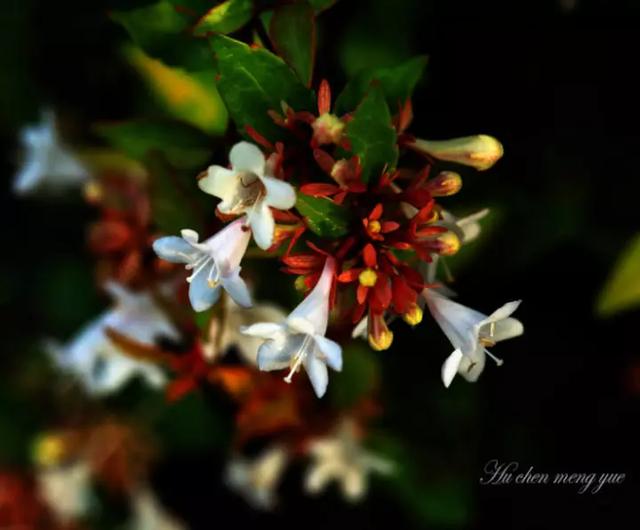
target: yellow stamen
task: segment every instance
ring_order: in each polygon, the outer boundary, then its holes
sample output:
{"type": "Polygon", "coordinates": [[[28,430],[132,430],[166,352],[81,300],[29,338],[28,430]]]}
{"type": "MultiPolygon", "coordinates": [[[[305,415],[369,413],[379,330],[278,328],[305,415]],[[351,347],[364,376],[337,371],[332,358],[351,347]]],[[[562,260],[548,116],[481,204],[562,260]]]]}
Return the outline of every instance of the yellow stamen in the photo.
{"type": "Polygon", "coordinates": [[[423,318],[423,310],[415,303],[412,308],[404,314],[402,316],[403,320],[412,326],[415,326],[421,322],[423,318]]]}
{"type": "Polygon", "coordinates": [[[393,332],[387,329],[379,333],[376,338],[371,332],[368,336],[368,341],[372,349],[379,351],[385,350],[389,348],[393,341],[393,332]]]}
{"type": "Polygon", "coordinates": [[[367,268],[360,273],[358,277],[359,283],[363,286],[368,287],[372,287],[376,284],[377,280],[377,274],[373,269],[367,268]]]}
{"type": "Polygon", "coordinates": [[[368,230],[372,233],[379,233],[381,230],[381,225],[379,221],[375,220],[371,220],[368,224],[368,230]]]}

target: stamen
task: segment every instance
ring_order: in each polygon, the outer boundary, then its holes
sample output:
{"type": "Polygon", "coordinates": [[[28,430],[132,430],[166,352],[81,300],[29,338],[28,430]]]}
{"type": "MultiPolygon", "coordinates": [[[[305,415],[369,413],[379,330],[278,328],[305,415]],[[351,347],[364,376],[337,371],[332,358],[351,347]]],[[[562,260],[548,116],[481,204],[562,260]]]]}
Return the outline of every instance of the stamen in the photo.
{"type": "Polygon", "coordinates": [[[303,361],[306,356],[306,347],[311,339],[311,335],[306,335],[300,347],[293,358],[295,361],[291,367],[290,371],[284,379],[284,381],[290,384],[292,380],[292,376],[298,371],[303,361]]]}
{"type": "Polygon", "coordinates": [[[185,267],[188,268],[194,268],[194,272],[187,278],[187,282],[191,282],[208,264],[213,258],[209,256],[205,255],[203,260],[202,258],[195,263],[194,263],[193,267],[185,267]],[[196,267],[196,263],[198,264],[196,267]]]}
{"type": "Polygon", "coordinates": [[[214,262],[207,277],[207,281],[210,288],[213,288],[217,286],[219,282],[219,270],[217,265],[214,260],[214,262]],[[215,271],[215,279],[213,276],[215,271]]]}
{"type": "Polygon", "coordinates": [[[485,353],[495,362],[497,366],[503,366],[501,365],[505,362],[502,359],[498,358],[485,348],[483,348],[485,353]]]}

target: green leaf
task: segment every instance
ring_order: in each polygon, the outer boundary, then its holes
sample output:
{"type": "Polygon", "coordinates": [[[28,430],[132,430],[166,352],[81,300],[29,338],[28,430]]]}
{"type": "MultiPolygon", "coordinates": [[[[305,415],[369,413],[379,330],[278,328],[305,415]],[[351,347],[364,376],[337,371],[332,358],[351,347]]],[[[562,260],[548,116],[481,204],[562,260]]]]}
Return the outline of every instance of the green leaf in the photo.
{"type": "Polygon", "coordinates": [[[152,57],[159,59],[171,66],[179,66],[191,70],[200,70],[211,67],[210,51],[205,41],[195,38],[189,33],[189,29],[195,21],[195,13],[188,14],[189,10],[179,8],[167,0],[162,0],[153,4],[125,11],[115,11],[111,13],[111,18],[125,28],[134,42],[152,57]]]}
{"type": "Polygon", "coordinates": [[[349,82],[336,100],[336,113],[341,114],[352,111],[363,99],[370,87],[372,82],[377,81],[382,90],[391,109],[396,112],[403,103],[411,97],[416,85],[422,76],[427,63],[427,56],[417,56],[395,67],[368,69],[362,71],[349,82]]]}
{"type": "Polygon", "coordinates": [[[201,36],[211,33],[217,33],[226,34],[231,33],[243,27],[246,23],[250,21],[253,15],[253,0],[227,0],[211,8],[198,22],[193,30],[194,35],[201,36]]]}
{"type": "Polygon", "coordinates": [[[338,0],[309,0],[309,4],[313,7],[316,12],[317,13],[321,12],[333,6],[338,0]]]}
{"type": "Polygon", "coordinates": [[[182,169],[202,168],[210,159],[212,150],[210,137],[198,130],[182,122],[166,120],[161,121],[157,120],[138,119],[123,122],[101,123],[96,126],[97,133],[104,138],[114,147],[120,150],[132,158],[140,161],[145,160],[150,151],[161,151],[172,166],[182,169]]]}
{"type": "Polygon", "coordinates": [[[315,58],[316,38],[316,31],[314,9],[308,4],[303,2],[283,6],[275,10],[269,25],[269,32],[270,38],[277,52],[296,72],[304,84],[309,86],[312,78],[315,58]]]}
{"type": "Polygon", "coordinates": [[[377,384],[379,377],[379,368],[376,357],[366,343],[359,343],[353,342],[344,349],[343,356],[344,362],[342,371],[332,375],[329,387],[329,398],[335,407],[341,409],[347,409],[357,404],[359,399],[371,393],[377,384]]]}
{"type": "Polygon", "coordinates": [[[298,194],[295,208],[306,218],[309,228],[316,234],[323,237],[337,238],[346,235],[349,230],[349,216],[348,211],[345,207],[335,204],[331,200],[324,198],[317,198],[302,194],[298,194]]]}
{"type": "Polygon", "coordinates": [[[165,111],[170,115],[193,125],[210,134],[221,135],[225,131],[228,117],[226,109],[216,87],[214,71],[188,72],[180,68],[168,66],[156,59],[150,57],[139,49],[132,47],[126,51],[127,58],[144,80],[152,93],[165,111]]]}
{"type": "Polygon", "coordinates": [[[271,140],[282,138],[285,133],[284,129],[276,125],[268,114],[269,110],[280,111],[282,100],[295,110],[312,110],[314,103],[312,92],[305,87],[282,59],[264,49],[253,49],[241,42],[221,35],[215,35],[209,40],[215,55],[217,68],[219,75],[217,86],[231,116],[240,132],[244,133],[245,126],[250,125],[267,138],[271,140]]]}
{"type": "Polygon", "coordinates": [[[155,225],[163,232],[169,234],[176,234],[184,228],[190,228],[199,232],[203,225],[203,194],[198,191],[197,184],[192,172],[182,172],[171,166],[161,152],[155,151],[148,157],[147,164],[150,175],[150,189],[152,216],[155,225]]]}
{"type": "Polygon", "coordinates": [[[637,234],[620,255],[606,283],[599,296],[597,303],[597,312],[602,316],[609,316],[624,310],[640,306],[640,234],[637,234]]]}
{"type": "Polygon", "coordinates": [[[372,86],[365,98],[353,114],[353,118],[347,125],[346,134],[351,143],[351,152],[359,157],[362,167],[362,179],[366,184],[372,176],[377,177],[381,174],[384,168],[394,169],[398,156],[398,149],[396,143],[396,133],[391,123],[391,118],[388,107],[381,89],[377,86],[372,86]]]}

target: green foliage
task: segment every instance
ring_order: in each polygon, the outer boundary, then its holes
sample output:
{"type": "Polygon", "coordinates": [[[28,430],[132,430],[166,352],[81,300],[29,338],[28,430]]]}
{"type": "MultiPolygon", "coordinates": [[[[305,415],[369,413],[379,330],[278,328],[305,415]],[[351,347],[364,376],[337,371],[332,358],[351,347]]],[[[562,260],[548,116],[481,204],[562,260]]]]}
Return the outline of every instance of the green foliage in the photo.
{"type": "Polygon", "coordinates": [[[187,122],[211,134],[222,134],[226,128],[228,116],[215,84],[213,71],[188,72],[180,68],[170,67],[158,60],[150,57],[140,50],[132,47],[127,50],[126,54],[130,62],[145,82],[152,94],[167,114],[187,122]]]}
{"type": "Polygon", "coordinates": [[[640,306],[640,233],[634,237],[621,254],[612,270],[608,279],[598,298],[597,305],[597,312],[602,316],[609,316],[624,310],[640,306]]]}
{"type": "Polygon", "coordinates": [[[298,194],[295,208],[304,216],[311,231],[322,237],[335,238],[343,236],[347,234],[349,229],[349,214],[347,209],[340,205],[335,204],[331,200],[324,198],[318,198],[302,194],[298,194]]]}
{"type": "Polygon", "coordinates": [[[327,9],[334,5],[338,0],[309,0],[309,4],[315,9],[316,13],[318,13],[327,9]]]}
{"type": "Polygon", "coordinates": [[[96,128],[98,134],[105,138],[111,145],[137,160],[144,161],[151,151],[162,151],[171,165],[180,169],[192,169],[204,167],[211,155],[211,139],[200,131],[182,122],[167,120],[157,120],[140,119],[121,122],[99,124],[96,128]]]}
{"type": "Polygon", "coordinates": [[[314,67],[316,40],[316,34],[314,10],[309,4],[302,2],[282,6],[275,10],[269,24],[269,33],[271,40],[279,55],[292,67],[304,84],[308,86],[311,82],[314,67]]]}
{"type": "Polygon", "coordinates": [[[379,377],[379,367],[376,356],[364,342],[354,342],[344,348],[343,355],[344,362],[342,371],[332,375],[329,387],[329,398],[334,406],[340,409],[347,409],[357,404],[358,400],[370,394],[377,384],[379,377]]]}
{"type": "Polygon", "coordinates": [[[353,119],[347,124],[346,133],[351,143],[353,153],[359,157],[362,167],[362,180],[367,183],[372,176],[378,177],[386,166],[387,170],[394,168],[398,157],[398,149],[396,143],[396,134],[391,122],[391,116],[382,91],[378,86],[372,86],[365,98],[353,114],[353,119]]]}
{"type": "Polygon", "coordinates": [[[203,194],[198,191],[195,179],[192,172],[182,172],[171,166],[159,152],[155,151],[147,159],[147,165],[151,176],[150,193],[153,220],[159,229],[168,234],[177,234],[181,229],[190,228],[200,232],[203,225],[203,194]]]}
{"type": "Polygon", "coordinates": [[[427,56],[417,56],[393,67],[365,69],[361,71],[347,84],[342,92],[337,98],[335,107],[338,114],[349,112],[356,108],[371,87],[372,82],[377,82],[383,93],[390,108],[395,112],[406,100],[410,99],[417,83],[423,75],[427,62],[427,56]]]}
{"type": "Polygon", "coordinates": [[[276,125],[268,114],[269,110],[279,111],[282,100],[296,110],[312,110],[314,102],[312,93],[299,81],[294,73],[281,58],[264,49],[253,49],[241,42],[221,35],[211,37],[210,42],[215,55],[216,68],[219,74],[218,88],[230,114],[240,132],[244,132],[245,126],[249,125],[270,140],[281,138],[285,131],[276,125]]]}
{"type": "Polygon", "coordinates": [[[236,31],[249,22],[253,15],[253,0],[227,0],[210,9],[198,22],[193,30],[194,35],[201,36],[211,33],[227,34],[236,31]]]}
{"type": "Polygon", "coordinates": [[[172,66],[178,65],[191,70],[201,70],[211,66],[210,52],[204,41],[193,38],[188,30],[195,21],[193,16],[178,8],[168,0],[162,0],[152,4],[124,11],[115,11],[111,13],[111,18],[125,28],[134,42],[153,57],[159,59],[172,66]]]}

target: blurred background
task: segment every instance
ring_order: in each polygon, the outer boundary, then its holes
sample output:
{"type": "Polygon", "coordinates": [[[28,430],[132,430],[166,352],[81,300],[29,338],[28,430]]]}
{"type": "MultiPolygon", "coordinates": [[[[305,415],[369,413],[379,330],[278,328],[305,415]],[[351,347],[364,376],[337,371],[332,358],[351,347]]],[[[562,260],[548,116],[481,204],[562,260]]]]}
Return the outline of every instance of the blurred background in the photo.
{"type": "MultiPolygon", "coordinates": [[[[152,483],[162,503],[194,529],[210,528],[231,520],[241,528],[247,523],[310,528],[488,528],[546,529],[597,523],[614,528],[632,528],[636,516],[640,397],[640,351],[638,346],[640,263],[622,263],[626,250],[640,231],[638,156],[640,149],[640,80],[635,71],[640,40],[640,2],[591,0],[522,1],[342,0],[320,16],[317,77],[328,77],[337,88],[360,67],[391,64],[420,53],[429,55],[427,75],[415,91],[413,132],[422,137],[446,138],[486,132],[502,140],[506,155],[489,173],[463,172],[464,188],[451,204],[460,215],[488,205],[492,210],[481,238],[449,262],[464,304],[488,312],[512,298],[524,300],[517,316],[525,323],[525,336],[500,346],[504,367],[489,366],[477,385],[458,380],[445,392],[440,381],[440,365],[450,346],[431,320],[397,334],[393,349],[379,354],[384,411],[378,425],[409,453],[413,475],[404,485],[375,479],[368,500],[352,507],[333,490],[317,500],[303,496],[295,469],[285,477],[279,509],[269,514],[254,512],[219,480],[225,459],[220,447],[228,431],[227,416],[211,418],[194,401],[176,405],[186,410],[166,412],[155,434],[163,441],[164,455],[152,469],[152,483]],[[480,486],[481,471],[488,460],[514,461],[542,472],[626,472],[625,483],[580,496],[572,486],[480,486]],[[624,295],[637,292],[636,303],[599,298],[610,277],[626,266],[624,295]]],[[[146,104],[142,85],[120,52],[127,35],[107,17],[107,11],[142,2],[4,0],[0,9],[0,137],[3,181],[1,238],[5,247],[0,265],[0,295],[3,326],[0,397],[0,470],[28,470],[33,439],[42,431],[63,423],[70,413],[56,396],[55,376],[41,350],[41,337],[67,338],[107,303],[94,286],[93,257],[84,249],[87,224],[97,216],[79,197],[48,200],[15,198],[10,187],[19,157],[18,130],[38,119],[43,106],[55,107],[64,118],[67,137],[81,143],[92,137],[91,123],[129,117],[146,104]]],[[[142,400],[134,389],[104,406],[123,411],[142,400]]],[[[114,528],[113,518],[104,516],[101,527],[114,528]]]]}

